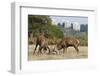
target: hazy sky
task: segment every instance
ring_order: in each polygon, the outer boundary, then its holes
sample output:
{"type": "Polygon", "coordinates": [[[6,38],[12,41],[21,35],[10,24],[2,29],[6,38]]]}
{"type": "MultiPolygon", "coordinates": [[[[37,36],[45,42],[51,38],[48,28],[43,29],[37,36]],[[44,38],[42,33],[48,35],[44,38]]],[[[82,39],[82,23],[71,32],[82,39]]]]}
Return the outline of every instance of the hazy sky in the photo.
{"type": "Polygon", "coordinates": [[[57,23],[61,22],[60,23],[67,21],[69,21],[73,23],[74,22],[78,22],[80,24],[88,24],[88,17],[76,16],[50,16],[50,17],[53,21],[53,22],[57,24],[57,23]]]}

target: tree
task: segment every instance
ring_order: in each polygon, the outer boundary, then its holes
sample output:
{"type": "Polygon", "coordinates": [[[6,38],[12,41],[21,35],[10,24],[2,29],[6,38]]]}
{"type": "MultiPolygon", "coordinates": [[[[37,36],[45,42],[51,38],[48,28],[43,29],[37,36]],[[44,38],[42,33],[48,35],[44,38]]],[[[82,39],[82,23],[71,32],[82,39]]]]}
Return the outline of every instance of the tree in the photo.
{"type": "Polygon", "coordinates": [[[47,34],[49,38],[53,38],[54,37],[59,38],[63,37],[63,33],[56,25],[52,25],[52,21],[50,17],[49,16],[39,15],[29,15],[28,18],[28,32],[33,32],[34,36],[38,36],[41,30],[42,31],[46,33],[46,36],[47,34]]]}
{"type": "Polygon", "coordinates": [[[37,24],[50,25],[51,25],[52,21],[49,16],[39,15],[28,15],[28,20],[29,24],[36,25],[37,24]]]}
{"type": "Polygon", "coordinates": [[[61,23],[56,24],[60,27],[61,27],[61,23]]]}

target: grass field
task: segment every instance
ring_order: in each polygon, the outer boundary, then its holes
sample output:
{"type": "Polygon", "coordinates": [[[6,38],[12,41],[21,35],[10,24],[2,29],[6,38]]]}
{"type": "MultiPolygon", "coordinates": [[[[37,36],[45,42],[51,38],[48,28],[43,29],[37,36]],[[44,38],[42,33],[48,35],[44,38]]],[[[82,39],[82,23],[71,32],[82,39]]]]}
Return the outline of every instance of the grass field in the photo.
{"type": "MultiPolygon", "coordinates": [[[[34,46],[33,45],[29,45],[28,55],[28,59],[29,61],[38,60],[52,60],[65,59],[77,59],[84,58],[88,58],[88,47],[86,46],[81,46],[77,47],[79,48],[79,53],[77,54],[76,50],[72,47],[67,48],[67,50],[65,54],[63,55],[64,54],[58,55],[51,55],[53,54],[49,55],[45,54],[39,55],[33,55],[34,46]]],[[[50,46],[51,50],[53,46],[50,46]]],[[[38,52],[38,47],[37,50],[38,52]]]]}

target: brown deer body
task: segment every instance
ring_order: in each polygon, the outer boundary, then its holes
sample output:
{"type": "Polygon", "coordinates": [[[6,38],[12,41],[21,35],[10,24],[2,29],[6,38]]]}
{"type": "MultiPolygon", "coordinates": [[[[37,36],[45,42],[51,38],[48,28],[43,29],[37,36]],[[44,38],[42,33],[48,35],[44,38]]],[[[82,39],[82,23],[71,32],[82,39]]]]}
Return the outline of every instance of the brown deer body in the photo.
{"type": "Polygon", "coordinates": [[[57,47],[57,50],[59,50],[63,49],[63,55],[65,53],[65,49],[67,49],[69,47],[74,47],[78,54],[79,52],[79,48],[78,50],[79,43],[80,43],[78,39],[69,37],[65,37],[67,38],[64,38],[58,43],[56,47],[57,47]]]}
{"type": "Polygon", "coordinates": [[[44,33],[41,33],[39,37],[37,39],[35,49],[33,53],[34,55],[37,48],[38,44],[39,46],[38,54],[41,54],[42,53],[42,49],[46,51],[48,48],[49,53],[47,54],[50,54],[50,48],[48,46],[48,42],[45,36],[44,37],[44,33]]]}

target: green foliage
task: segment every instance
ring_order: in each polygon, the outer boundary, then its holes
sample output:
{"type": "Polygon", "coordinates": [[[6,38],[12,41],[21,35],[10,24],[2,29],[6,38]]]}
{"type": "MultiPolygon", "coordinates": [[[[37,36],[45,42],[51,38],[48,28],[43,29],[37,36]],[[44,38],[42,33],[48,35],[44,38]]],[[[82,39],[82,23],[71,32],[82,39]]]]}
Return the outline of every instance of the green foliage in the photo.
{"type": "Polygon", "coordinates": [[[63,36],[64,36],[62,31],[55,25],[52,25],[52,21],[50,17],[48,16],[43,16],[39,15],[41,16],[37,15],[39,16],[33,15],[29,15],[28,18],[28,30],[29,32],[33,32],[33,36],[37,37],[38,35],[39,37],[39,33],[42,31],[48,34],[47,36],[50,40],[51,39],[63,38],[63,36]]]}
{"type": "Polygon", "coordinates": [[[50,26],[47,26],[47,28],[49,32],[49,38],[55,38],[53,37],[58,38],[63,38],[64,34],[63,36],[63,32],[56,26],[54,25],[50,26]]]}
{"type": "Polygon", "coordinates": [[[34,25],[51,25],[52,23],[52,21],[49,16],[39,15],[28,15],[28,25],[29,29],[35,28],[34,27],[34,25]]]}
{"type": "Polygon", "coordinates": [[[79,38],[80,42],[80,45],[83,46],[88,46],[88,39],[87,35],[83,35],[83,36],[79,38]]]}

